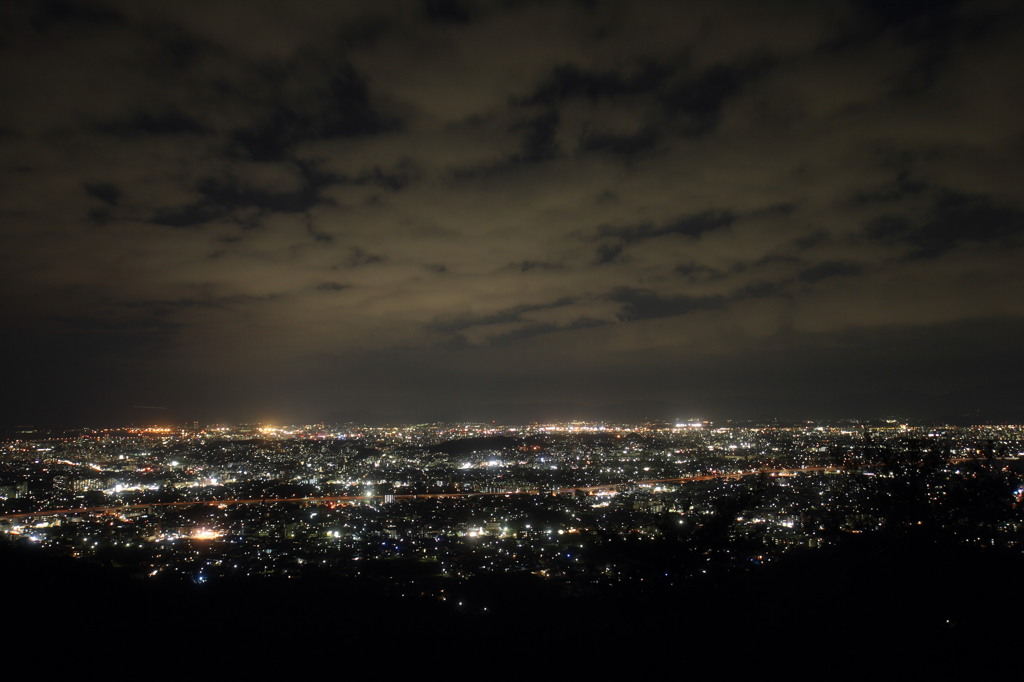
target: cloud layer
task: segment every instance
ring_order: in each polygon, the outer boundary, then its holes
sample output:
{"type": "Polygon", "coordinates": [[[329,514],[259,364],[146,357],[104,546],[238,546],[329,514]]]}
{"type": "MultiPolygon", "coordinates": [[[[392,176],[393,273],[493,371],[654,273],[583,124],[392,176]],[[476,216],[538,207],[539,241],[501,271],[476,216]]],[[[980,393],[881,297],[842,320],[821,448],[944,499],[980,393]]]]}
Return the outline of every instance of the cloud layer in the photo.
{"type": "Polygon", "coordinates": [[[391,3],[60,2],[5,6],[0,37],[0,191],[3,311],[16,351],[9,356],[13,418],[124,418],[131,404],[169,404],[181,418],[529,418],[569,414],[673,417],[684,411],[743,415],[845,409],[916,409],[910,400],[862,404],[842,396],[963,390],[1021,378],[1016,332],[1024,310],[1021,243],[1024,233],[1022,104],[1024,14],[1012,3],[874,3],[451,2],[391,3]]]}

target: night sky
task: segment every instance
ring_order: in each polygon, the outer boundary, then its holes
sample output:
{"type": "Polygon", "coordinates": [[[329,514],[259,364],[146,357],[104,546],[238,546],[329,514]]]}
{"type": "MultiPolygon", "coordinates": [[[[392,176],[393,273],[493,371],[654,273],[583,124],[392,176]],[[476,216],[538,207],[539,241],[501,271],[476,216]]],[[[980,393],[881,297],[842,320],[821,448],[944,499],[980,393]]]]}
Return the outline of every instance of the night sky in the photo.
{"type": "Polygon", "coordinates": [[[1024,12],[1018,2],[257,2],[7,2],[0,11],[0,265],[4,343],[4,424],[245,421],[628,419],[1023,416],[1024,271],[1024,12]]]}

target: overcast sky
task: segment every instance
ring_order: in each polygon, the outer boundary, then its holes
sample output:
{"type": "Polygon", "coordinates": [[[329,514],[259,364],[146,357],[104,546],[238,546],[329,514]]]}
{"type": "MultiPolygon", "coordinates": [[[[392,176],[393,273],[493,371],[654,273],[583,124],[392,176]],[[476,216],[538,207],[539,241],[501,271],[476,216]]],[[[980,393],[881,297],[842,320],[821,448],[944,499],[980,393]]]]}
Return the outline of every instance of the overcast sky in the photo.
{"type": "Polygon", "coordinates": [[[1021,408],[1024,204],[1024,13],[1017,2],[279,2],[10,2],[0,8],[0,292],[6,340],[4,422],[476,419],[885,416],[1021,408]]]}

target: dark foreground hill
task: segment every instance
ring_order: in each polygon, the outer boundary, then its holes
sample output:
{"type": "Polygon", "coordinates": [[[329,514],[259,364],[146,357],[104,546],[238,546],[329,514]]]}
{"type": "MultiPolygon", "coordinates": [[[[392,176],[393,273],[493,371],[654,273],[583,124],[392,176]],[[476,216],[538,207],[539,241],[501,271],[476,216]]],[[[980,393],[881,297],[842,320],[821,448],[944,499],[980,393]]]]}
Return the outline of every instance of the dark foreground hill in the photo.
{"type": "Polygon", "coordinates": [[[178,652],[171,660],[182,663],[195,651],[214,652],[218,665],[240,672],[276,666],[303,665],[333,656],[341,664],[379,670],[435,665],[437,656],[463,667],[512,658],[532,667],[540,657],[550,659],[546,665],[583,671],[616,659],[659,666],[710,665],[734,672],[798,667],[802,671],[833,669],[902,673],[928,671],[978,674],[1015,659],[1020,643],[1019,597],[1024,560],[1014,552],[936,544],[935,538],[880,534],[852,539],[839,547],[796,555],[750,573],[693,581],[661,590],[624,589],[586,597],[574,596],[522,577],[474,581],[463,592],[491,605],[487,612],[461,610],[449,603],[388,596],[376,585],[348,580],[262,580],[220,584],[156,583],[26,549],[0,548],[0,579],[5,587],[2,638],[16,650],[42,656],[51,651],[142,662],[161,652],[178,652]]]}

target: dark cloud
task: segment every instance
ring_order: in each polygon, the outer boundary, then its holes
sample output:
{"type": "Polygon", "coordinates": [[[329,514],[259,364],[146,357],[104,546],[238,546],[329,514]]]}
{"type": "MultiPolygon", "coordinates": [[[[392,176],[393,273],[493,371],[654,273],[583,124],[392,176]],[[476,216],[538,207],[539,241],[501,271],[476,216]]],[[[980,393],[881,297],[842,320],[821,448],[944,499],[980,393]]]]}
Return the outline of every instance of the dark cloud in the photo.
{"type": "Polygon", "coordinates": [[[725,276],[725,272],[706,266],[691,262],[692,263],[681,264],[677,265],[675,269],[676,273],[689,279],[694,282],[703,279],[717,279],[725,276]]]}
{"type": "Polygon", "coordinates": [[[886,184],[873,190],[858,192],[852,200],[856,203],[868,204],[877,203],[884,203],[898,201],[922,192],[927,189],[926,185],[913,179],[909,171],[904,170],[899,172],[894,182],[886,184]]]}
{"type": "Polygon", "coordinates": [[[717,65],[692,78],[686,80],[663,95],[662,102],[670,116],[676,130],[684,135],[693,136],[706,134],[715,130],[721,118],[723,109],[728,100],[738,95],[746,84],[754,80],[768,65],[764,63],[757,63],[750,65],[717,65]]]}
{"type": "Polygon", "coordinates": [[[613,71],[588,71],[572,64],[560,65],[556,67],[544,82],[525,102],[529,104],[540,104],[555,105],[567,99],[577,97],[592,100],[603,100],[653,91],[661,87],[675,70],[668,64],[649,63],[640,64],[633,72],[622,73],[613,71]]]}
{"type": "Polygon", "coordinates": [[[598,229],[599,238],[606,241],[598,246],[597,263],[609,263],[618,259],[626,247],[635,243],[670,235],[675,235],[695,239],[707,232],[729,226],[735,219],[734,215],[726,211],[709,210],[694,215],[684,216],[659,226],[646,223],[637,226],[621,227],[604,226],[598,229]]]}
{"type": "Polygon", "coordinates": [[[958,5],[958,0],[910,0],[899,3],[890,3],[883,0],[861,0],[858,5],[877,30],[907,29],[935,19],[948,16],[951,9],[958,5]]]}
{"type": "Polygon", "coordinates": [[[71,0],[48,0],[32,3],[32,14],[31,23],[36,30],[46,31],[63,26],[79,26],[121,24],[124,20],[124,16],[119,12],[111,8],[98,3],[75,2],[71,0]]]}
{"type": "Polygon", "coordinates": [[[515,159],[529,162],[542,161],[554,157],[559,151],[556,139],[556,133],[559,123],[559,117],[557,110],[553,109],[525,122],[517,123],[509,129],[513,132],[521,132],[523,136],[522,153],[515,159]]]}
{"type": "Polygon", "coordinates": [[[465,24],[469,22],[472,15],[470,7],[467,3],[461,2],[458,0],[423,0],[424,14],[428,20],[442,23],[465,24]]]}
{"type": "Polygon", "coordinates": [[[392,191],[400,191],[416,179],[416,170],[409,163],[404,163],[392,170],[385,170],[377,166],[368,169],[351,179],[342,177],[338,180],[360,185],[372,185],[392,191]]]}
{"type": "Polygon", "coordinates": [[[659,137],[653,128],[647,127],[634,134],[626,134],[620,135],[599,133],[586,135],[581,143],[581,150],[585,152],[603,152],[627,158],[631,158],[639,154],[651,151],[656,148],[659,137]]]}
{"type": "Polygon", "coordinates": [[[824,230],[818,229],[808,234],[802,235],[793,240],[793,244],[796,249],[801,250],[809,249],[830,242],[830,235],[824,230]]]}
{"type": "Polygon", "coordinates": [[[108,205],[113,206],[117,205],[122,193],[116,186],[110,183],[85,183],[83,187],[87,193],[95,197],[108,205]]]}
{"type": "Polygon", "coordinates": [[[203,202],[179,207],[158,208],[150,220],[155,224],[179,228],[198,226],[209,222],[224,214],[223,208],[203,202]]]}
{"type": "Polygon", "coordinates": [[[814,283],[826,279],[834,277],[842,277],[859,275],[864,272],[864,268],[861,264],[843,261],[828,261],[811,266],[800,271],[798,277],[801,282],[814,283]]]}
{"type": "Polygon", "coordinates": [[[555,270],[560,268],[560,266],[556,264],[540,261],[523,261],[520,263],[514,265],[522,272],[527,272],[533,270],[555,270]]]}
{"type": "Polygon", "coordinates": [[[783,284],[775,282],[761,281],[754,281],[744,285],[734,292],[732,296],[733,300],[741,300],[750,298],[754,299],[785,295],[786,290],[783,284]]]}
{"type": "Polygon", "coordinates": [[[523,314],[540,310],[545,310],[560,307],[572,303],[572,299],[561,299],[556,301],[540,304],[522,305],[481,316],[462,316],[446,321],[438,321],[433,325],[439,330],[449,332],[462,330],[473,327],[521,321],[523,314]]]}
{"type": "Polygon", "coordinates": [[[179,111],[173,110],[169,110],[158,113],[141,112],[124,119],[100,123],[96,127],[99,132],[118,136],[200,134],[209,132],[199,121],[179,111]]]}
{"type": "Polygon", "coordinates": [[[645,224],[634,227],[618,228],[602,228],[599,233],[603,236],[615,236],[628,243],[669,235],[678,235],[694,238],[698,237],[707,232],[728,226],[734,222],[735,216],[727,211],[719,211],[711,210],[692,215],[685,216],[660,226],[645,224]]]}
{"type": "Polygon", "coordinates": [[[926,215],[921,219],[901,214],[885,214],[873,220],[867,230],[870,236],[907,247],[909,258],[934,258],[965,244],[993,244],[1004,247],[1016,246],[1024,230],[1024,210],[998,201],[992,197],[981,195],[968,195],[946,190],[938,193],[926,215]]]}
{"type": "Polygon", "coordinates": [[[319,201],[318,193],[315,188],[307,186],[302,187],[295,191],[283,192],[268,191],[244,186],[235,179],[222,180],[214,179],[205,179],[195,188],[204,198],[202,202],[214,211],[220,210],[224,212],[239,208],[251,207],[262,210],[289,213],[302,212],[307,210],[319,201]]]}
{"type": "Polygon", "coordinates": [[[343,267],[352,268],[380,263],[385,259],[380,255],[366,252],[360,247],[353,246],[349,248],[349,252],[346,258],[340,263],[338,267],[343,267]]]}
{"type": "Polygon", "coordinates": [[[263,111],[255,125],[236,130],[232,136],[231,151],[258,161],[277,161],[287,158],[296,144],[324,138],[371,135],[395,130],[401,125],[398,120],[387,116],[374,107],[366,81],[351,65],[319,55],[303,53],[287,61],[262,65],[256,72],[252,90],[239,91],[241,99],[251,99],[256,108],[263,111]]]}
{"type": "Polygon", "coordinates": [[[598,245],[596,262],[599,264],[605,264],[614,262],[619,259],[625,247],[624,243],[620,241],[598,245]]]}
{"type": "Polygon", "coordinates": [[[721,308],[727,303],[724,296],[681,296],[667,297],[661,296],[649,290],[632,289],[623,287],[612,292],[609,298],[624,305],[624,320],[636,320],[686,315],[693,312],[721,308]]]}

